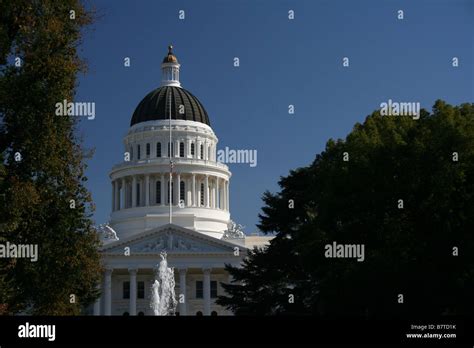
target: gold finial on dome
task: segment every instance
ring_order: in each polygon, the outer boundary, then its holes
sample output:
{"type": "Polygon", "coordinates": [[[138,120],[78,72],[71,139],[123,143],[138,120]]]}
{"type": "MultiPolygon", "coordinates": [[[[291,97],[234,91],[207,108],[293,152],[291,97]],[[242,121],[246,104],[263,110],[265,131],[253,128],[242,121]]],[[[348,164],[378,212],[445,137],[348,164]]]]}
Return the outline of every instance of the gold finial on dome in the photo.
{"type": "Polygon", "coordinates": [[[168,53],[165,57],[163,61],[163,63],[178,63],[178,61],[176,57],[172,52],[173,46],[170,44],[168,47],[168,53]]]}

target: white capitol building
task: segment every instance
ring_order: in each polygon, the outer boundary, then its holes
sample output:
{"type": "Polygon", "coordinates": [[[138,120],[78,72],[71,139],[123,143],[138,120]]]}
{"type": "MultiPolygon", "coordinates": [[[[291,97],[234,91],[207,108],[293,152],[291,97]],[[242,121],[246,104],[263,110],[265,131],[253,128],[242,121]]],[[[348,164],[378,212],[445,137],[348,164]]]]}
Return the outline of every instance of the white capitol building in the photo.
{"type": "Polygon", "coordinates": [[[217,162],[216,157],[218,139],[210,126],[209,118],[206,111],[198,99],[180,85],[180,65],[170,46],[169,51],[162,64],[162,85],[148,94],[138,105],[132,117],[129,131],[124,139],[125,152],[124,162],[114,166],[110,173],[112,185],[112,210],[109,227],[103,227],[103,231],[115,232],[118,238],[105,238],[101,252],[105,271],[101,288],[101,296],[94,305],[94,315],[153,315],[150,305],[150,287],[156,276],[156,267],[160,260],[160,252],[166,250],[169,266],[175,269],[176,294],[185,300],[178,302],[177,315],[228,315],[232,313],[215,304],[216,297],[224,293],[220,283],[229,283],[229,275],[224,269],[225,264],[239,265],[250,247],[266,245],[271,237],[244,236],[230,219],[229,188],[231,173],[225,164],[217,162]],[[172,168],[172,178],[170,186],[170,168],[172,168]]]}

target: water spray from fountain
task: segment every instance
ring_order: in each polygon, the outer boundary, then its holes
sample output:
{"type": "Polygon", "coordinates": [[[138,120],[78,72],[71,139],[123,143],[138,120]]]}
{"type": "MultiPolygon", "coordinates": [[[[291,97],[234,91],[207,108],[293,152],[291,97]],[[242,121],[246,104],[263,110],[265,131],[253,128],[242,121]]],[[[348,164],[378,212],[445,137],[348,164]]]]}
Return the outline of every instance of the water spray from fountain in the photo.
{"type": "Polygon", "coordinates": [[[158,266],[158,279],[153,282],[150,307],[152,308],[155,316],[163,316],[174,315],[176,310],[177,302],[175,294],[175,289],[174,268],[169,268],[167,264],[167,255],[164,251],[160,253],[161,260],[158,266]]]}

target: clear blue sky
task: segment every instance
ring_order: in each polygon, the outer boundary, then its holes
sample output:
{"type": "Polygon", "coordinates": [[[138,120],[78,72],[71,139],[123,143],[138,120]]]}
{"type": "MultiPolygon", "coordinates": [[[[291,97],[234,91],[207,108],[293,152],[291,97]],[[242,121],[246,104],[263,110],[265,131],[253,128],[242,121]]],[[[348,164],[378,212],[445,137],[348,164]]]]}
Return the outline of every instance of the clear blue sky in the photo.
{"type": "Polygon", "coordinates": [[[107,1],[86,2],[97,9],[100,18],[86,33],[79,53],[88,63],[89,73],[80,76],[76,101],[96,102],[96,119],[82,121],[81,130],[86,147],[96,147],[95,157],[88,162],[88,185],[97,207],[95,217],[97,223],[108,222],[111,200],[111,186],[108,176],[110,168],[123,159],[122,137],[126,134],[133,111],[142,98],[160,84],[160,64],[171,42],[181,65],[181,84],[199,98],[207,110],[213,128],[219,139],[218,148],[253,149],[258,150],[258,166],[252,169],[247,164],[231,164],[230,206],[232,219],[246,226],[246,233],[255,232],[262,205],[261,196],[265,190],[278,191],[278,177],[287,175],[289,170],[310,164],[317,153],[321,152],[329,138],[344,138],[356,122],[361,122],[385,100],[418,101],[429,110],[437,98],[443,99],[452,104],[474,101],[474,0],[369,0],[365,1],[339,0],[277,1],[273,0],[235,1],[226,0],[176,1],[107,1]],[[342,57],[350,57],[350,68],[342,68],[342,57]],[[131,68],[123,67],[123,57],[131,57],[131,68]],[[456,69],[451,66],[451,57],[458,57],[460,62],[456,69]],[[288,104],[295,104],[295,115],[288,115],[288,104]],[[404,10],[405,20],[397,20],[398,9],[404,10]],[[240,57],[240,68],[233,67],[233,57],[240,57]],[[289,9],[295,10],[295,20],[288,20],[289,9]],[[185,11],[185,20],[180,20],[177,13],[181,9],[185,11]]]}

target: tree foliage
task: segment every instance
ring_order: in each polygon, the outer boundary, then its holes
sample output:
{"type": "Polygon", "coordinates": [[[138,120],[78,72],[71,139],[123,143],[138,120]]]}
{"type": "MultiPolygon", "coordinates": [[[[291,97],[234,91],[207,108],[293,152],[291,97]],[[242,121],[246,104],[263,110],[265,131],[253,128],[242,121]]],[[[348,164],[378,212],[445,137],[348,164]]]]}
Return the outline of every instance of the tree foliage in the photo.
{"type": "Polygon", "coordinates": [[[95,286],[99,280],[100,258],[97,250],[98,240],[90,219],[93,208],[90,194],[85,187],[85,158],[89,155],[81,148],[81,141],[77,137],[77,121],[72,117],[55,115],[55,104],[64,100],[72,101],[74,97],[77,73],[85,70],[85,66],[78,56],[77,48],[81,40],[82,28],[92,22],[92,14],[87,12],[79,0],[51,1],[0,1],[1,26],[0,31],[0,150],[3,165],[0,175],[0,195],[4,196],[0,208],[0,243],[38,244],[38,262],[32,262],[28,259],[0,259],[0,300],[6,313],[21,312],[52,315],[78,314],[83,306],[88,305],[98,296],[95,286]],[[72,293],[76,298],[75,304],[70,301],[72,293]]]}
{"type": "Polygon", "coordinates": [[[235,280],[231,285],[223,285],[229,295],[218,298],[220,303],[238,314],[312,314],[323,318],[346,317],[389,318],[430,315],[474,315],[474,237],[474,104],[466,104],[456,107],[437,100],[431,114],[423,109],[419,121],[406,117],[381,117],[378,111],[367,117],[363,124],[356,124],[345,140],[329,140],[324,151],[318,155],[310,166],[292,171],[278,182],[282,190],[274,194],[265,191],[259,228],[266,233],[277,233],[267,249],[251,251],[242,268],[226,267],[235,280]],[[334,243],[363,244],[365,248],[365,261],[359,262],[354,259],[325,257],[325,245],[334,243]],[[295,304],[288,303],[288,294],[294,294],[295,304]],[[295,209],[289,209],[289,199],[295,200],[295,209]],[[403,209],[399,208],[399,199],[403,200],[403,209]],[[401,293],[404,304],[398,302],[401,293]],[[345,152],[350,160],[344,162],[345,152]]]}

